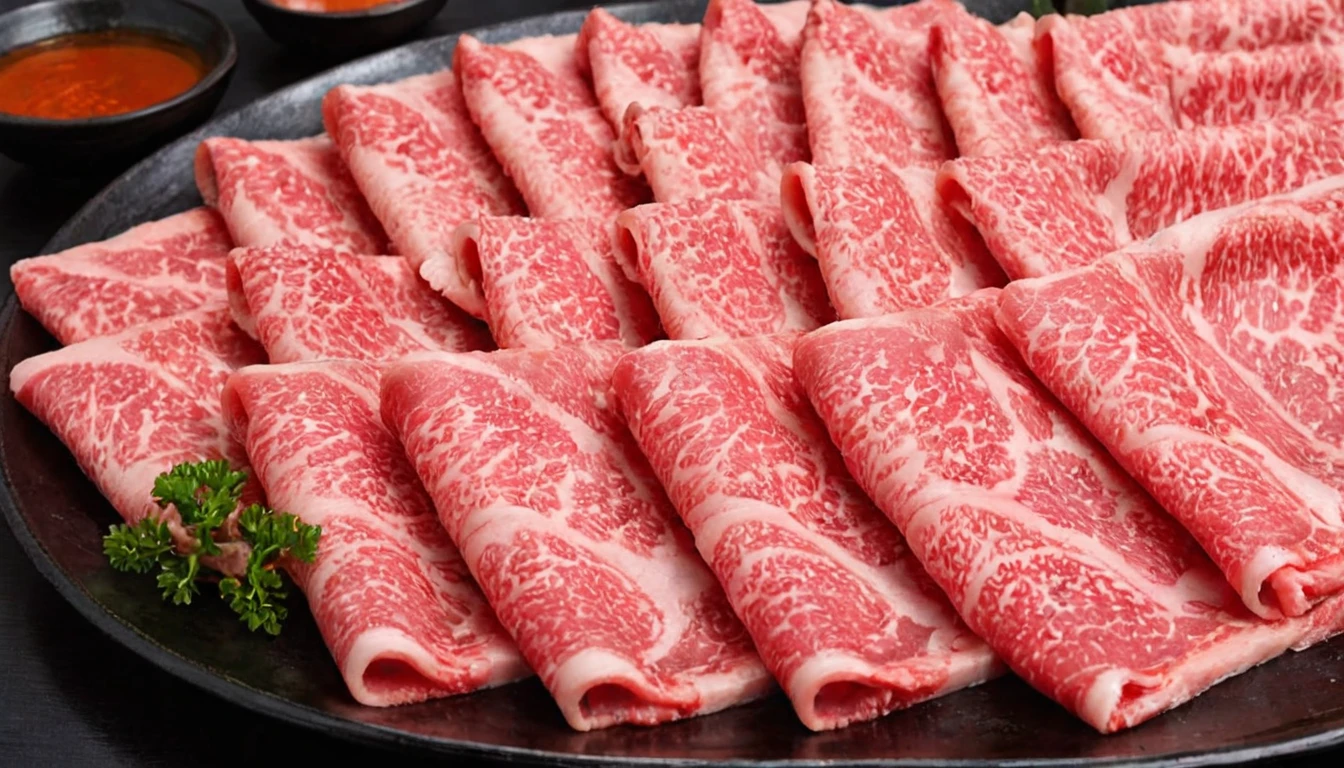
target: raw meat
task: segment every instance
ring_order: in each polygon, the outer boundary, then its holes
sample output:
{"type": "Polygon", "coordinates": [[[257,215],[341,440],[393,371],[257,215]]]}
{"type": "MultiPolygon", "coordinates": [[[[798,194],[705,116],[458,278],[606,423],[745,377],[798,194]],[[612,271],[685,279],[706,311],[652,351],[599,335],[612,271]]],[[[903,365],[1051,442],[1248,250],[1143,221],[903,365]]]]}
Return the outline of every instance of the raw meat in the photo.
{"type": "Polygon", "coordinates": [[[627,111],[621,137],[625,155],[618,158],[624,171],[633,174],[643,173],[658,203],[678,203],[700,199],[726,200],[737,199],[777,204],[779,192],[779,177],[776,171],[762,168],[755,157],[742,142],[735,138],[726,121],[707,107],[686,107],[675,109],[656,107],[646,109],[635,103],[627,111]]]}
{"type": "Polygon", "coordinates": [[[931,33],[930,58],[942,110],[953,131],[959,153],[964,156],[980,156],[1027,150],[1048,144],[1078,138],[1068,111],[1055,93],[1051,63],[1034,45],[1036,23],[1026,12],[997,27],[958,6],[940,16],[931,33]]]}
{"type": "Polygon", "coordinates": [[[670,338],[732,337],[812,328],[833,318],[816,266],[792,243],[777,206],[780,173],[784,164],[808,156],[797,67],[806,2],[758,5],[750,0],[711,0],[702,26],[700,73],[705,106],[676,109],[630,107],[623,134],[660,203],[636,208],[618,217],[618,258],[627,272],[648,290],[670,338]]]}
{"type": "Polygon", "coordinates": [[[934,170],[916,166],[890,171],[877,167],[856,166],[829,168],[800,163],[790,166],[783,189],[783,212],[794,239],[815,255],[831,302],[840,318],[868,317],[928,305],[949,297],[961,296],[984,287],[1003,285],[1005,278],[970,223],[937,203],[934,170]]]}
{"type": "Polygon", "coordinates": [[[616,164],[611,149],[617,134],[607,122],[579,70],[574,52],[576,35],[529,38],[501,46],[487,45],[466,34],[459,39],[454,56],[454,68],[460,77],[466,106],[496,157],[517,186],[533,216],[556,218],[610,217],[647,199],[647,190],[639,180],[626,175],[616,164]]]}
{"type": "Polygon", "coordinates": [[[751,0],[715,0],[709,4],[701,31],[699,71],[704,92],[704,107],[685,106],[681,108],[632,104],[623,115],[618,161],[629,174],[642,173],[652,186],[655,201],[671,203],[700,199],[741,199],[776,204],[783,165],[807,157],[807,137],[798,78],[798,59],[806,2],[799,1],[759,6],[751,0]]]}
{"type": "Polygon", "coordinates": [[[12,264],[9,274],[20,304],[64,345],[124,330],[130,326],[200,308],[218,308],[225,305],[224,260],[232,244],[222,219],[211,209],[202,207],[137,226],[108,239],[74,247],[58,253],[24,259],[12,264]]]}
{"type": "Polygon", "coordinates": [[[389,366],[382,381],[382,412],[430,492],[443,523],[495,611],[574,729],[583,731],[624,723],[651,725],[719,710],[765,695],[772,683],[714,578],[695,553],[692,542],[620,419],[608,392],[610,374],[624,347],[608,342],[545,350],[508,350],[485,354],[420,354],[389,366]]]}
{"type": "Polygon", "coordinates": [[[1303,648],[1334,633],[1344,612],[1339,601],[1306,619],[1267,623],[1247,611],[1193,539],[1126,475],[1106,452],[1030,374],[993,322],[999,291],[992,289],[930,308],[834,325],[806,337],[795,351],[796,371],[859,483],[905,534],[910,547],[968,623],[1022,678],[1104,733],[1130,727],[1184,702],[1219,681],[1294,647],[1303,648]]]}
{"type": "Polygon", "coordinates": [[[1198,213],[1285,191],[1344,170],[1344,123],[1289,117],[1267,123],[1128,136],[1109,141],[1079,141],[1046,147],[1033,152],[952,161],[938,175],[939,194],[946,204],[974,223],[994,257],[1012,279],[1046,275],[1087,264],[1107,253],[1198,213]]]}
{"type": "Polygon", "coordinates": [[[814,163],[795,163],[786,169],[780,189],[785,221],[801,248],[817,257],[830,299],[841,318],[871,316],[927,304],[1004,281],[973,230],[944,211],[935,194],[933,168],[957,152],[942,115],[928,60],[930,30],[937,21],[962,13],[952,0],[927,0],[883,11],[819,0],[813,6],[804,37],[802,78],[814,163]]]}
{"type": "Polygon", "coordinates": [[[670,339],[746,336],[813,329],[834,319],[816,263],[795,245],[777,207],[750,202],[697,200],[678,205],[652,204],[635,208],[617,217],[617,257],[625,271],[647,290],[670,339]]]}
{"type": "MultiPolygon", "coordinates": [[[[468,114],[456,79],[450,69],[374,86],[340,85],[328,92],[322,104],[325,124],[358,186],[395,246],[416,271],[431,258],[447,256],[453,231],[459,223],[479,215],[519,215],[527,213],[520,196],[494,158],[468,114]]],[[[485,317],[480,286],[458,278],[441,284],[440,290],[455,304],[477,317],[485,317]]]]}
{"type": "Polygon", "coordinates": [[[630,107],[624,135],[661,202],[632,210],[618,217],[618,257],[629,275],[648,289],[670,338],[732,337],[813,328],[835,317],[814,264],[793,244],[777,207],[782,165],[808,156],[797,65],[807,2],[758,5],[750,0],[711,0],[702,24],[700,74],[705,107],[672,109],[630,107]]]}
{"type": "Polygon", "coordinates": [[[807,127],[802,106],[802,94],[798,70],[803,28],[808,8],[806,0],[760,5],[750,0],[710,0],[701,28],[699,74],[704,105],[726,122],[734,139],[741,142],[750,156],[756,157],[756,165],[776,180],[785,164],[808,159],[807,127]]]}
{"type": "Polygon", "coordinates": [[[1171,97],[1176,123],[1181,129],[1204,125],[1225,125],[1268,120],[1282,115],[1298,113],[1323,113],[1337,118],[1344,115],[1344,46],[1307,43],[1281,46],[1255,51],[1219,53],[1192,53],[1186,49],[1175,49],[1167,54],[1171,69],[1171,97]]]}
{"type": "Polygon", "coordinates": [[[353,253],[387,253],[387,237],[364,200],[332,141],[324,135],[291,141],[256,141],[219,137],[204,140],[195,156],[195,179],[203,200],[222,214],[235,245],[257,247],[286,244],[335,249],[353,253]]]}
{"type": "Polygon", "coordinates": [[[908,550],[897,532],[856,486],[792,373],[793,334],[725,341],[659,343],[628,354],[618,363],[612,385],[630,428],[734,607],[804,724],[815,731],[838,728],[980,682],[1001,671],[990,649],[963,625],[949,603],[908,550]]]}
{"type": "Polygon", "coordinates": [[[934,166],[957,154],[955,143],[942,113],[929,62],[930,33],[934,24],[959,8],[955,0],[925,0],[885,10],[843,4],[834,0],[816,0],[811,7],[802,48],[801,83],[813,164],[824,167],[877,166],[894,169],[912,165],[934,166]]]}
{"type": "Polygon", "coordinates": [[[1124,8],[1089,17],[1052,15],[1041,20],[1037,42],[1053,55],[1056,87],[1084,138],[1111,138],[1134,132],[1174,130],[1177,126],[1172,110],[1171,73],[1165,53],[1172,46],[1196,52],[1243,51],[1310,41],[1332,43],[1344,41],[1344,16],[1335,0],[1195,0],[1191,2],[1168,2],[1124,8]]]}
{"type": "Polygon", "coordinates": [[[628,24],[600,7],[596,7],[589,13],[577,38],[575,52],[578,68],[591,79],[597,100],[608,122],[614,130],[620,130],[627,109],[632,103],[647,107],[677,108],[701,103],[698,71],[700,26],[692,24],[628,24]]]}
{"type": "Polygon", "coordinates": [[[442,299],[427,285],[416,277],[407,261],[398,257],[358,256],[322,250],[281,246],[264,249],[235,249],[228,260],[231,301],[236,311],[245,306],[247,314],[240,326],[251,327],[273,364],[339,358],[369,361],[392,360],[413,352],[429,350],[468,351],[494,348],[486,326],[442,299]]]}
{"type": "Polygon", "coordinates": [[[477,588],[461,558],[437,520],[430,501],[399,445],[379,417],[379,370],[374,364],[352,361],[325,361],[277,366],[250,366],[231,375],[223,392],[224,413],[235,439],[245,447],[270,505],[323,528],[315,563],[287,565],[301,591],[354,699],[368,706],[391,706],[464,693],[526,677],[531,673],[477,588]]]}
{"type": "Polygon", "coordinates": [[[1006,291],[999,321],[1033,370],[1125,466],[1203,545],[1251,610],[1264,617],[1297,616],[1344,588],[1344,402],[1340,389],[1341,300],[1344,296],[1344,176],[1336,176],[1289,194],[1197,217],[1082,269],[1016,284],[1006,291]]]}
{"type": "Polygon", "coordinates": [[[159,319],[23,360],[10,371],[9,384],[17,400],[44,423],[67,446],[81,468],[124,519],[134,523],[156,507],[151,496],[155,477],[181,462],[226,459],[236,469],[247,469],[245,452],[230,437],[221,412],[219,394],[229,374],[236,368],[266,360],[263,351],[231,324],[227,311],[221,307],[159,319]]]}
{"type": "Polygon", "coordinates": [[[422,271],[435,287],[441,282],[438,273],[465,265],[478,271],[477,281],[484,287],[487,320],[497,343],[504,348],[547,348],[585,341],[618,340],[631,347],[643,346],[659,334],[658,318],[648,296],[638,284],[628,280],[615,260],[609,220],[565,220],[512,217],[482,217],[462,225],[456,235],[451,255],[427,263],[422,271]]]}

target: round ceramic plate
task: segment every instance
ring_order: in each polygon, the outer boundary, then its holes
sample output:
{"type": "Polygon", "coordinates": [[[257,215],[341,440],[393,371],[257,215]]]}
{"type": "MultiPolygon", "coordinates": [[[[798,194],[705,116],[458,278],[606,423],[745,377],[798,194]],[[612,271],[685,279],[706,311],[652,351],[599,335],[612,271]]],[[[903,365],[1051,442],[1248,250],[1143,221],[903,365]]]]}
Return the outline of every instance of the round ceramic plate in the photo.
{"type": "MultiPolygon", "coordinates": [[[[249,709],[347,738],[421,751],[556,764],[645,761],[662,765],[711,761],[743,765],[833,765],[875,763],[896,765],[1161,764],[1192,766],[1298,753],[1344,742],[1344,700],[1333,683],[1344,678],[1344,639],[1277,659],[1213,688],[1191,703],[1130,731],[1104,738],[1020,681],[1010,677],[840,731],[812,734],[798,723],[783,695],[723,713],[653,728],[619,727],[585,734],[569,729],[543,688],[535,680],[426,704],[381,709],[360,706],[351,699],[304,606],[295,605],[284,633],[277,640],[246,632],[219,601],[204,600],[186,609],[164,604],[149,580],[111,570],[101,551],[101,536],[117,518],[62,445],[6,392],[0,407],[0,449],[5,480],[0,496],[9,524],[40,571],[98,628],[163,669],[249,709]]],[[[192,153],[202,137],[295,138],[320,132],[319,99],[336,83],[385,81],[446,67],[451,60],[454,38],[413,44],[344,66],[276,94],[212,123],[139,164],[93,199],[50,242],[48,253],[112,234],[200,203],[191,176],[192,153]]],[[[5,372],[22,359],[54,347],[56,343],[11,298],[0,322],[0,354],[5,372]]],[[[584,14],[566,13],[498,26],[477,33],[489,42],[578,30],[584,14]]],[[[632,21],[697,21],[704,4],[693,0],[619,6],[618,14],[632,21]]],[[[998,22],[1027,5],[1026,0],[966,0],[969,7],[998,22]]]]}

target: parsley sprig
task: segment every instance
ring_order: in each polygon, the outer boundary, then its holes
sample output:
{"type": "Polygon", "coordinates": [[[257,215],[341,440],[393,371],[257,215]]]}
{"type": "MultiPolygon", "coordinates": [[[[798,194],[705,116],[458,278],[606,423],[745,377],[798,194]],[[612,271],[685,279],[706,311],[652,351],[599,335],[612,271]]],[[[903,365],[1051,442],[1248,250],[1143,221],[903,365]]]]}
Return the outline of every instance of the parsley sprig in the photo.
{"type": "Polygon", "coordinates": [[[104,539],[104,552],[115,570],[146,574],[158,569],[157,584],[164,598],[176,605],[189,604],[200,592],[201,581],[217,582],[219,594],[252,632],[260,629],[277,636],[288,613],[283,603],[289,592],[277,564],[283,556],[307,563],[314,561],[321,534],[321,527],[305,524],[296,516],[257,504],[241,507],[241,495],[248,474],[232,470],[225,460],[178,464],[156,478],[152,494],[159,510],[132,525],[113,525],[104,539]]]}

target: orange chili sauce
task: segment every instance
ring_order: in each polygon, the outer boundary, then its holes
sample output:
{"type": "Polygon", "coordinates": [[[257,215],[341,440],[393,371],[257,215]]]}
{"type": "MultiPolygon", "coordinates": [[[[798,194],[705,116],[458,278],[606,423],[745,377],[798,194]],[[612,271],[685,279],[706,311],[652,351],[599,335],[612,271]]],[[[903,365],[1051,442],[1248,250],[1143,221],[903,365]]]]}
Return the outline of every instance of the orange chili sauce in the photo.
{"type": "Polygon", "coordinates": [[[63,35],[16,49],[0,57],[0,111],[23,116],[60,120],[99,117],[136,111],[183,94],[202,79],[206,69],[200,56],[187,45],[153,34],[128,29],[63,35]]]}
{"type": "Polygon", "coordinates": [[[309,12],[334,13],[365,10],[378,6],[401,1],[399,0],[271,0],[272,4],[292,10],[309,12]]]}

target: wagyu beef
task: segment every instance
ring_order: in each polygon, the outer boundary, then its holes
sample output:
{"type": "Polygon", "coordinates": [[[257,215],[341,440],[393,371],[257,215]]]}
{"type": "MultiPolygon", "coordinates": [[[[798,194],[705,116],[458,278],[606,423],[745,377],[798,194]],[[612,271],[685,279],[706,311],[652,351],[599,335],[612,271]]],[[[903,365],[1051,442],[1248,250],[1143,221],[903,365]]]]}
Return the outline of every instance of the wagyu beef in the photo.
{"type": "Polygon", "coordinates": [[[220,392],[228,376],[238,367],[266,361],[262,350],[230,322],[227,310],[221,307],[181,314],[138,325],[118,333],[88,340],[23,360],[10,371],[10,387],[17,400],[42,421],[67,446],[81,468],[125,520],[135,523],[156,507],[151,495],[155,478],[181,462],[225,459],[236,469],[247,469],[246,454],[230,435],[221,411],[220,392]]]}
{"type": "Polygon", "coordinates": [[[238,138],[216,137],[201,142],[195,157],[195,180],[203,200],[222,214],[235,245],[255,247],[283,244],[335,249],[353,253],[386,253],[388,243],[383,229],[364,200],[331,139],[323,135],[303,139],[250,141],[238,138]]]}
{"type": "Polygon", "coordinates": [[[332,360],[313,363],[249,366],[231,375],[223,394],[224,415],[238,443],[244,446],[270,506],[321,527],[322,535],[314,563],[288,566],[307,603],[353,697],[362,704],[385,707],[464,693],[530,675],[516,648],[500,626],[435,515],[429,499],[396,440],[379,418],[378,366],[365,362],[332,360]]]}
{"type": "Polygon", "coordinates": [[[966,628],[891,525],[855,485],[792,372],[792,354],[796,333],[726,341],[657,343],[624,356],[616,369],[612,386],[632,431],[754,641],[805,725],[815,730],[837,728],[979,682],[1000,671],[991,650],[966,628]]]}
{"type": "MultiPolygon", "coordinates": [[[[1338,43],[1344,40],[1344,14],[1334,0],[1197,0],[1190,2],[1164,2],[1121,8],[1093,16],[1051,15],[1041,20],[1037,44],[1053,55],[1056,88],[1084,138],[1114,138],[1128,133],[1176,131],[1179,126],[1173,108],[1171,51],[1214,53],[1257,50],[1305,42],[1338,43]]],[[[1253,88],[1253,80],[1237,81],[1238,89],[1253,88]]]]}
{"type": "Polygon", "coordinates": [[[494,348],[487,327],[444,299],[415,275],[410,265],[399,257],[350,255],[332,251],[288,246],[234,249],[228,260],[230,297],[236,321],[263,344],[272,363],[340,358],[370,361],[391,360],[413,352],[429,350],[466,351],[494,348]]]}
{"type": "Polygon", "coordinates": [[[612,370],[624,346],[609,342],[542,350],[503,350],[488,354],[418,354],[389,366],[382,381],[382,411],[433,499],[442,522],[500,620],[574,728],[584,731],[623,723],[651,725],[716,711],[759,697],[770,689],[770,678],[741,626],[620,418],[608,390],[612,370]]]}
{"type": "MultiPolygon", "coordinates": [[[[446,256],[454,229],[462,222],[477,215],[517,215],[527,212],[518,193],[500,167],[467,112],[458,81],[450,69],[389,83],[370,86],[340,85],[328,92],[323,101],[324,123],[350,173],[398,251],[417,271],[425,261],[446,256]]],[[[485,313],[480,288],[464,276],[439,288],[451,302],[480,318],[485,313]]]]}
{"type": "Polygon", "coordinates": [[[618,131],[629,105],[639,104],[645,107],[681,107],[700,103],[698,70],[700,27],[694,24],[632,24],[619,19],[603,8],[597,6],[588,15],[575,42],[576,63],[591,82],[596,98],[609,124],[618,131]]]}
{"type": "Polygon", "coordinates": [[[785,170],[780,189],[786,225],[802,248],[816,257],[830,299],[841,318],[872,316],[922,305],[1004,282],[972,228],[950,215],[935,196],[934,169],[957,151],[943,116],[929,61],[930,35],[938,21],[955,16],[960,7],[950,0],[925,0],[884,10],[820,0],[810,9],[802,51],[802,81],[813,163],[795,163],[785,170]]]}
{"type": "Polygon", "coordinates": [[[999,27],[957,6],[939,17],[931,33],[930,58],[942,111],[952,129],[960,156],[992,155],[1030,149],[1078,137],[1068,111],[1055,93],[1052,62],[1034,42],[1036,22],[1025,12],[999,27]]]}
{"type": "Polygon", "coordinates": [[[515,217],[482,217],[463,224],[455,235],[451,256],[425,263],[423,273],[436,288],[443,283],[440,273],[466,264],[478,270],[486,301],[486,317],[496,342],[503,348],[545,348],[586,341],[615,340],[630,346],[641,346],[659,335],[658,319],[648,296],[638,284],[628,279],[615,259],[611,223],[606,220],[570,220],[515,217]]]}
{"type": "Polygon", "coordinates": [[[946,205],[974,223],[992,255],[1012,279],[1041,276],[1090,263],[1107,253],[1199,213],[1294,189],[1303,184],[1344,171],[1344,123],[1313,118],[1288,117],[1268,122],[1056,144],[1033,151],[955,160],[939,171],[938,190],[946,205]]]}
{"type": "Polygon", "coordinates": [[[790,236],[777,207],[742,201],[698,201],[678,205],[652,204],[637,207],[618,216],[617,257],[625,270],[646,288],[670,338],[679,339],[744,336],[812,329],[835,318],[815,263],[800,250],[790,236]]]}
{"type": "Polygon", "coordinates": [[[93,337],[115,333],[133,325],[197,309],[225,306],[225,259],[232,242],[222,220],[214,210],[201,207],[134,227],[108,239],[73,247],[59,253],[22,259],[11,266],[10,277],[20,304],[63,344],[72,344],[93,337]]]}
{"type": "Polygon", "coordinates": [[[1005,293],[1000,322],[1033,371],[1200,542],[1251,610],[1267,618],[1299,615],[1344,588],[1344,409],[1341,399],[1341,283],[1344,279],[1344,177],[1338,176],[1282,196],[1205,214],[1082,269],[1013,284],[1005,293]]]}
{"type": "Polygon", "coordinates": [[[626,175],[616,164],[612,146],[616,136],[581,74],[575,54],[575,36],[528,38],[504,45],[487,45],[466,34],[459,39],[454,56],[454,69],[460,79],[467,109],[500,163],[516,185],[533,216],[563,218],[608,217],[646,200],[647,192],[641,181],[626,175]]]}
{"type": "Polygon", "coordinates": [[[1304,647],[1334,633],[1344,613],[1344,602],[1303,620],[1267,622],[1248,611],[1195,541],[1120,468],[1103,447],[1031,375],[995,323],[998,290],[988,290],[921,310],[835,324],[802,340],[794,353],[797,373],[860,485],[902,531],[908,544],[969,625],[1024,679],[1104,734],[1131,727],[1184,702],[1223,679],[1295,647],[1304,647]]]}

